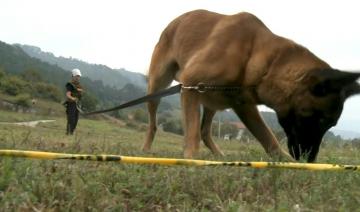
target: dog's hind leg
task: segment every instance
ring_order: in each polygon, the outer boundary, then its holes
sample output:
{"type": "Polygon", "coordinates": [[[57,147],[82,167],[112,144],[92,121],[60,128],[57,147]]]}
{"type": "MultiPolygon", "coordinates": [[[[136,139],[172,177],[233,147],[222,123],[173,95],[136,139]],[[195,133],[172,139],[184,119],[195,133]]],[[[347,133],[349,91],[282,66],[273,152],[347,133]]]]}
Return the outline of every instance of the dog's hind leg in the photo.
{"type": "Polygon", "coordinates": [[[215,111],[210,109],[206,107],[204,107],[203,115],[202,119],[201,128],[201,137],[205,145],[210,149],[213,154],[220,155],[224,155],[223,153],[213,141],[211,137],[211,130],[212,120],[215,114],[215,111]]]}
{"type": "Polygon", "coordinates": [[[148,117],[149,121],[148,128],[146,135],[145,142],[142,148],[142,149],[144,152],[148,152],[150,150],[155,134],[157,130],[156,115],[157,108],[160,101],[161,100],[154,100],[148,102],[148,111],[149,115],[148,117]]]}
{"type": "MultiPolygon", "coordinates": [[[[148,80],[148,94],[152,94],[169,86],[174,78],[176,73],[179,69],[177,64],[175,61],[167,60],[166,57],[166,51],[164,54],[159,45],[155,50],[152,59],[149,71],[148,80]]],[[[148,102],[148,103],[149,123],[144,145],[143,144],[142,150],[146,152],[150,150],[155,135],[157,130],[157,125],[156,114],[157,110],[160,100],[152,100],[148,102]]]]}
{"type": "Polygon", "coordinates": [[[269,155],[278,159],[284,160],[288,160],[293,161],[292,157],[281,148],[276,138],[272,132],[267,126],[260,115],[256,105],[245,104],[238,107],[233,108],[239,117],[249,130],[261,144],[269,155]]]}

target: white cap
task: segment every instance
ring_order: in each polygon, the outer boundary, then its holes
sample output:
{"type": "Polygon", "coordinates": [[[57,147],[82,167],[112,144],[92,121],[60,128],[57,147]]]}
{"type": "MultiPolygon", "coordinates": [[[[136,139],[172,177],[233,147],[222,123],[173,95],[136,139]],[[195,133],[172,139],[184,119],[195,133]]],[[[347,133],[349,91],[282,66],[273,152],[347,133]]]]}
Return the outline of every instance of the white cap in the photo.
{"type": "Polygon", "coordinates": [[[72,72],[72,76],[81,76],[81,73],[79,69],[73,69],[72,72]]]}

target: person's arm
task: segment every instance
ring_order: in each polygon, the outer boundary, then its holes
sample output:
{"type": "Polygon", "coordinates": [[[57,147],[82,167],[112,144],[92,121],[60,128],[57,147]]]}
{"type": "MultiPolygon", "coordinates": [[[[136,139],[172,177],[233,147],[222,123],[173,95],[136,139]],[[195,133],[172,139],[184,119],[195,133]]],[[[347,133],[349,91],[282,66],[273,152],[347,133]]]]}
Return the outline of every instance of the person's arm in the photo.
{"type": "Polygon", "coordinates": [[[66,97],[69,98],[67,99],[75,102],[77,99],[77,98],[72,96],[71,93],[71,91],[67,91],[66,93],[66,97]]]}

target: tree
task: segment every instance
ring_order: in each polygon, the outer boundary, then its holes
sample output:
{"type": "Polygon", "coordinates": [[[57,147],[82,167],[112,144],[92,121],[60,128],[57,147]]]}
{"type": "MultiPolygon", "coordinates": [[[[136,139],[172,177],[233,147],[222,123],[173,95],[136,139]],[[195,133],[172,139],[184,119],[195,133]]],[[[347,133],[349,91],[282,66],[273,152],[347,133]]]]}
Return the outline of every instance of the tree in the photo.
{"type": "Polygon", "coordinates": [[[221,137],[224,137],[224,135],[229,134],[230,134],[234,137],[236,136],[239,130],[235,125],[228,123],[227,124],[226,122],[222,124],[221,127],[221,135],[222,133],[221,137]]]}
{"type": "Polygon", "coordinates": [[[5,71],[3,67],[0,67],[0,81],[3,77],[4,79],[5,74],[6,75],[5,71]]]}
{"type": "Polygon", "coordinates": [[[25,71],[21,73],[21,77],[27,81],[30,82],[34,83],[35,82],[42,82],[43,80],[43,79],[39,71],[35,69],[29,69],[25,70],[25,71]]]}
{"type": "Polygon", "coordinates": [[[15,96],[21,93],[24,89],[27,83],[20,78],[16,76],[9,76],[7,77],[3,77],[6,78],[2,80],[2,90],[6,93],[10,95],[15,96]]]}

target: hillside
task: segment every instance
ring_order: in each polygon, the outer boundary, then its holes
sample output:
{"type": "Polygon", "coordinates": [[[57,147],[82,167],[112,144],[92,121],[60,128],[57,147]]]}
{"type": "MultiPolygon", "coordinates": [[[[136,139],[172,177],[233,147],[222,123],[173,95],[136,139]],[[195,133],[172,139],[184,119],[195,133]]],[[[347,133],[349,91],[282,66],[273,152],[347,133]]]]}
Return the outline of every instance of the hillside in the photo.
{"type": "Polygon", "coordinates": [[[336,135],[342,136],[340,137],[343,139],[351,139],[360,138],[360,133],[352,131],[347,130],[343,130],[334,128],[335,129],[331,129],[332,132],[336,135]]]}
{"type": "MultiPolygon", "coordinates": [[[[40,77],[42,81],[55,86],[62,92],[65,92],[65,84],[70,78],[70,73],[57,65],[53,65],[28,55],[17,45],[10,45],[0,41],[0,69],[6,73],[17,76],[24,75],[24,73],[34,73],[40,77]]],[[[83,76],[81,81],[86,90],[86,94],[90,95],[97,99],[99,103],[98,107],[107,107],[119,104],[133,98],[139,97],[145,94],[145,90],[135,85],[127,84],[132,88],[131,90],[127,89],[123,90],[112,86],[107,85],[100,80],[93,80],[86,76],[83,76]]]]}
{"type": "Polygon", "coordinates": [[[38,47],[27,45],[15,44],[15,46],[19,47],[26,53],[30,56],[41,60],[50,64],[58,66],[65,70],[69,71],[74,68],[78,68],[82,71],[84,76],[86,76],[95,81],[100,80],[106,85],[119,89],[123,88],[126,84],[130,83],[135,85],[141,88],[146,88],[146,83],[145,76],[141,74],[128,71],[124,69],[112,69],[104,65],[98,64],[91,64],[78,59],[72,58],[66,58],[61,56],[57,57],[51,52],[44,52],[38,47]]]}

